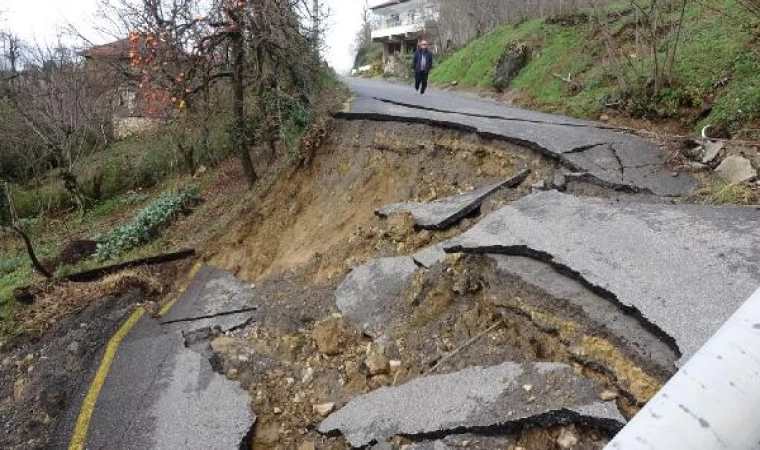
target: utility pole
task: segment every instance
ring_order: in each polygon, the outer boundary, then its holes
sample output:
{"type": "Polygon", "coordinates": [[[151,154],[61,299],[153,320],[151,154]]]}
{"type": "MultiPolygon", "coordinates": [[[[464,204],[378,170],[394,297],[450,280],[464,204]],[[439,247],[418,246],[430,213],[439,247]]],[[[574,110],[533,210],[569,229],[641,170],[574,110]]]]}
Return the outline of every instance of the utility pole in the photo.
{"type": "Polygon", "coordinates": [[[320,25],[320,4],[319,0],[313,0],[312,13],[312,45],[313,43],[315,53],[319,56],[320,43],[319,45],[320,25]]]}

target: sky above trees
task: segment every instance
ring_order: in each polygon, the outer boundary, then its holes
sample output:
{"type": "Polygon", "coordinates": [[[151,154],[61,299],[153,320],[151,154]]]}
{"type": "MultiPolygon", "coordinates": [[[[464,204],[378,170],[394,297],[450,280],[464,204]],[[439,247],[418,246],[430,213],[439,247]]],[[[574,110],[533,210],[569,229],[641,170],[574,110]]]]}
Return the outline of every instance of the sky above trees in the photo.
{"type": "MultiPolygon", "coordinates": [[[[96,0],[0,0],[0,29],[7,29],[18,35],[27,42],[41,42],[46,43],[55,42],[58,36],[64,33],[67,24],[72,24],[89,39],[96,43],[102,43],[108,40],[107,36],[98,35],[93,26],[97,20],[96,9],[96,0]]],[[[354,48],[354,37],[360,27],[362,0],[323,0],[330,13],[330,17],[326,40],[325,56],[331,65],[339,71],[349,70],[353,64],[354,48]]]]}

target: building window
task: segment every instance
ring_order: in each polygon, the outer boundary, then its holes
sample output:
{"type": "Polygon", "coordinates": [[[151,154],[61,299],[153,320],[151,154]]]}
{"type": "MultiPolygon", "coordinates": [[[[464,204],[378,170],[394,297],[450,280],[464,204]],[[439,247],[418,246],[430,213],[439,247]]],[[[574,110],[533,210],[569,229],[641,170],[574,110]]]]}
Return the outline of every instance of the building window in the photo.
{"type": "Polygon", "coordinates": [[[410,24],[414,24],[416,20],[416,11],[413,10],[408,12],[408,19],[410,24]]]}
{"type": "Polygon", "coordinates": [[[388,27],[395,27],[400,25],[400,16],[397,12],[396,14],[391,14],[388,21],[388,27]]]}
{"type": "Polygon", "coordinates": [[[120,107],[125,107],[130,113],[134,112],[136,105],[136,93],[134,89],[127,87],[119,88],[119,97],[118,99],[120,107]]]}
{"type": "Polygon", "coordinates": [[[425,7],[425,11],[424,15],[426,20],[436,20],[436,14],[434,6],[430,5],[429,5],[425,7]]]}

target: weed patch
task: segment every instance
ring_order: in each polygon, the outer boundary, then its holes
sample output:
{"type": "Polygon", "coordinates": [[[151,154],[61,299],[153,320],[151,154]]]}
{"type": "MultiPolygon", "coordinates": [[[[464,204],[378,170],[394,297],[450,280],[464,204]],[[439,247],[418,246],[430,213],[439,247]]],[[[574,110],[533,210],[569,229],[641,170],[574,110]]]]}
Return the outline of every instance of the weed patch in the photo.
{"type": "Polygon", "coordinates": [[[711,205],[755,205],[760,204],[760,193],[753,190],[744,184],[734,184],[727,182],[718,182],[709,185],[703,188],[694,194],[691,199],[698,202],[711,205]]]}

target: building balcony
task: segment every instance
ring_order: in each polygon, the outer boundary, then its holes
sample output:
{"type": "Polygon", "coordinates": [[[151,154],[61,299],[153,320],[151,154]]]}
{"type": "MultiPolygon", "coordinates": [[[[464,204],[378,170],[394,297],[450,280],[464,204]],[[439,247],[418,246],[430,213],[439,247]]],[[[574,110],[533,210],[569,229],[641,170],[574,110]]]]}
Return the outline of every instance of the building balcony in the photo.
{"type": "Polygon", "coordinates": [[[371,37],[374,42],[383,42],[402,39],[411,37],[423,30],[424,26],[418,23],[409,23],[405,24],[400,24],[393,26],[382,28],[374,29],[371,34],[371,37]]]}

